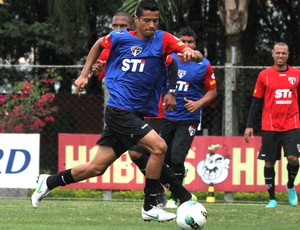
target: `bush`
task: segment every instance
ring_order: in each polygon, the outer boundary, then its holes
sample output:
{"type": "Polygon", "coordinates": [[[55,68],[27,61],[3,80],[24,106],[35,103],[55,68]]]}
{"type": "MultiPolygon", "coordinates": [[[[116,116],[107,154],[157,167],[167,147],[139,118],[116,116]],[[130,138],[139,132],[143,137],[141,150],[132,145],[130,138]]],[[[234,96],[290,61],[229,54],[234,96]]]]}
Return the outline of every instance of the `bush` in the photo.
{"type": "Polygon", "coordinates": [[[0,133],[26,133],[41,132],[47,122],[54,123],[53,113],[57,112],[57,107],[52,105],[56,94],[50,91],[50,90],[54,83],[54,81],[50,78],[45,79],[39,79],[28,81],[16,82],[12,87],[8,87],[5,92],[0,95],[0,133]]]}
{"type": "MultiPolygon", "coordinates": [[[[68,198],[96,198],[103,199],[103,191],[99,190],[87,189],[69,189],[56,188],[49,194],[49,198],[50,197],[62,198],[60,197],[68,198]]],[[[235,202],[253,202],[268,201],[269,197],[267,192],[233,192],[233,198],[235,202]]],[[[125,199],[134,200],[143,200],[144,194],[142,190],[132,191],[131,190],[117,191],[117,190],[112,192],[112,199],[127,200],[125,199]]],[[[277,192],[276,197],[278,202],[287,202],[288,198],[287,193],[281,192],[277,192]]],[[[197,195],[199,201],[205,201],[207,196],[207,192],[193,191],[193,194],[197,195]]],[[[217,192],[214,194],[217,202],[224,202],[224,192],[217,192]]],[[[28,196],[30,196],[34,190],[30,188],[28,196]]],[[[167,196],[171,193],[167,192],[167,196]]],[[[297,196],[300,196],[299,192],[297,196]]]]}

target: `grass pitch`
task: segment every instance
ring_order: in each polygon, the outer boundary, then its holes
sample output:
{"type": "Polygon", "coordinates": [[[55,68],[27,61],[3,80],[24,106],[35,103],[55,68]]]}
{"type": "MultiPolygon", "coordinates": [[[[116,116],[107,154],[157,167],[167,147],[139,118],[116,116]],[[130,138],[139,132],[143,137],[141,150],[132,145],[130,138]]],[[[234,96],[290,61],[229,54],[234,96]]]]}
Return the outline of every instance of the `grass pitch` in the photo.
{"type": "MultiPolygon", "coordinates": [[[[53,230],[87,230],[91,229],[112,230],[142,230],[146,229],[157,230],[180,229],[174,221],[162,223],[154,222],[144,222],[141,218],[141,208],[143,203],[140,201],[106,201],[85,199],[71,200],[61,199],[44,199],[38,209],[33,209],[29,199],[0,199],[0,230],[10,229],[27,230],[53,230]]],[[[238,230],[281,230],[300,229],[300,207],[292,207],[285,203],[280,203],[276,209],[265,209],[266,203],[258,203],[254,204],[246,203],[208,203],[202,202],[208,212],[208,221],[204,229],[209,230],[219,230],[223,229],[238,230]]],[[[173,212],[177,210],[167,210],[173,212]]]]}

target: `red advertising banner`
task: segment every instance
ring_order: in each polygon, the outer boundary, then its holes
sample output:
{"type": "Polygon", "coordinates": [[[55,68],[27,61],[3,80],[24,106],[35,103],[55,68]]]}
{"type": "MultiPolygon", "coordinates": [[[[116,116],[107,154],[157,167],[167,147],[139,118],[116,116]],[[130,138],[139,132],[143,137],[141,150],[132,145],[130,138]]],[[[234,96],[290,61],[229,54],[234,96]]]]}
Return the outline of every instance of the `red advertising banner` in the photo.
{"type": "MultiPolygon", "coordinates": [[[[213,182],[215,191],[237,192],[235,191],[254,192],[266,191],[263,172],[264,166],[264,161],[256,160],[261,143],[261,137],[253,137],[250,144],[245,143],[243,137],[205,136],[196,136],[186,159],[185,165],[188,171],[185,180],[185,185],[188,190],[193,191],[207,191],[209,184],[213,182]]],[[[77,183],[69,185],[68,188],[87,188],[103,190],[143,190],[144,186],[144,176],[130,159],[129,155],[125,153],[109,167],[103,176],[93,178],[77,183]]],[[[100,136],[91,134],[59,134],[59,158],[58,165],[59,171],[74,167],[76,165],[90,161],[96,153],[98,148],[95,144],[100,136]]],[[[276,173],[276,191],[284,192],[287,181],[286,159],[282,156],[282,160],[277,162],[275,169],[276,173]]],[[[295,184],[299,191],[300,176],[297,176],[295,184]]]]}

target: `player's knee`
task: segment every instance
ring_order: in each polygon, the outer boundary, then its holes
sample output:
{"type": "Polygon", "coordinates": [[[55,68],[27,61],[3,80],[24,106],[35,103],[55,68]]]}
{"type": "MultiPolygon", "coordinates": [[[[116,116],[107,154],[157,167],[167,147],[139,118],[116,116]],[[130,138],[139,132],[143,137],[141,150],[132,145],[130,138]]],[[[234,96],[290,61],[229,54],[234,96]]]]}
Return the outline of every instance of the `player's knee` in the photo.
{"type": "Polygon", "coordinates": [[[294,167],[295,167],[299,165],[299,162],[298,157],[294,156],[288,156],[287,159],[289,164],[293,166],[294,167]]]}
{"type": "Polygon", "coordinates": [[[131,160],[135,160],[141,157],[142,154],[138,152],[134,151],[129,151],[129,155],[131,159],[131,160]]]}
{"type": "Polygon", "coordinates": [[[155,146],[153,153],[155,155],[161,156],[165,156],[166,150],[167,152],[167,147],[166,143],[162,140],[160,141],[158,141],[155,146]]]}
{"type": "Polygon", "coordinates": [[[89,172],[90,176],[94,177],[95,176],[102,176],[105,172],[107,168],[108,167],[93,165],[92,164],[89,168],[89,172]]]}

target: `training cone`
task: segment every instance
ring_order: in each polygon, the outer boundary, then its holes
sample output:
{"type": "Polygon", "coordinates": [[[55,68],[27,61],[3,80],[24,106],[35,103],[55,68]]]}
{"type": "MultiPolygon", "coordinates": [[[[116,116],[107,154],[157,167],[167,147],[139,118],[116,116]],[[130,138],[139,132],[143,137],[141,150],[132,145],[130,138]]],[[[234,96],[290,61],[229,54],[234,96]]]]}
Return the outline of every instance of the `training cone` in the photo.
{"type": "Polygon", "coordinates": [[[214,193],[214,187],[212,183],[209,185],[208,192],[208,194],[206,200],[207,203],[215,203],[216,201],[216,199],[214,193]]]}

